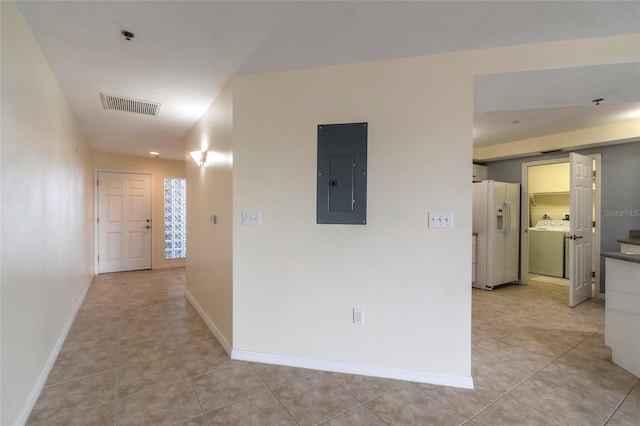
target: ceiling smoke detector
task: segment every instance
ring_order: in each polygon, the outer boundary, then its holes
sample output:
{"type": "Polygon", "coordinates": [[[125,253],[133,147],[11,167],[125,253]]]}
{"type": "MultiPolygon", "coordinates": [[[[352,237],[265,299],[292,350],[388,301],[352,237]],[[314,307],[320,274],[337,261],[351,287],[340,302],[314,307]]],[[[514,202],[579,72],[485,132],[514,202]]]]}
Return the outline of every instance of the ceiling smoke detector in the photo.
{"type": "Polygon", "coordinates": [[[101,92],[100,95],[104,109],[136,113],[146,115],[157,117],[158,116],[161,104],[157,102],[146,101],[111,95],[101,92]]]}

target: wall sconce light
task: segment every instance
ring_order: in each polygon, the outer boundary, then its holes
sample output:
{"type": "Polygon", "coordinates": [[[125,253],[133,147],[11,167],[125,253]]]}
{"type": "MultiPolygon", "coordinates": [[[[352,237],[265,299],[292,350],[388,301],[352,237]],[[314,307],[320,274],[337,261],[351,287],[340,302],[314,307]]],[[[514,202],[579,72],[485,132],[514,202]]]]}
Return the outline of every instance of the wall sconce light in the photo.
{"type": "Polygon", "coordinates": [[[194,162],[200,167],[201,167],[206,163],[207,155],[207,151],[191,151],[190,154],[194,162]]]}

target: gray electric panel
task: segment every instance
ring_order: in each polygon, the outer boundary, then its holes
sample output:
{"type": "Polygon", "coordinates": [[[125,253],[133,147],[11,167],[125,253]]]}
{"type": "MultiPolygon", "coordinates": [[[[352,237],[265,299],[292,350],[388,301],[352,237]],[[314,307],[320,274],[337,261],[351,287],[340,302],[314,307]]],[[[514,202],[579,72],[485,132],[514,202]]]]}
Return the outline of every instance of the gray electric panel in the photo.
{"type": "Polygon", "coordinates": [[[366,224],[367,123],[351,123],[347,124],[318,125],[317,180],[317,224],[366,224]]]}

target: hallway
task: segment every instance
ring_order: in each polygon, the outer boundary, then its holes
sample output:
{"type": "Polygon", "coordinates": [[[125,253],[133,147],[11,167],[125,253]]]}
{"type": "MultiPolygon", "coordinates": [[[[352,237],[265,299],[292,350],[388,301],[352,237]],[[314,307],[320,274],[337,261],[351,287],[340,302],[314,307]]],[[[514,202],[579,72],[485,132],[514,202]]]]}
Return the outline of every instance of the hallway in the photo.
{"type": "Polygon", "coordinates": [[[611,354],[603,342],[604,302],[593,300],[571,309],[566,306],[568,288],[543,282],[501,288],[491,292],[473,290],[472,366],[475,391],[438,386],[236,361],[231,361],[183,294],[185,275],[183,268],[96,275],[29,420],[29,424],[48,425],[319,425],[449,424],[486,425],[539,424],[632,425],[640,416],[640,380],[609,361],[611,354]]]}

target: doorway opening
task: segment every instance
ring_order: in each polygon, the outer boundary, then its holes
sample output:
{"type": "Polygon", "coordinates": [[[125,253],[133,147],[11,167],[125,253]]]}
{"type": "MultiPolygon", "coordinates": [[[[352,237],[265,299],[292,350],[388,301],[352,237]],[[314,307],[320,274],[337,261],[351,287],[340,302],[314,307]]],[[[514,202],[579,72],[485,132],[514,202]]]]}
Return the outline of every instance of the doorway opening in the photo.
{"type": "MultiPolygon", "coordinates": [[[[569,254],[571,242],[571,235],[569,228],[572,218],[569,213],[571,195],[569,157],[522,163],[521,234],[521,283],[527,283],[531,280],[569,286],[571,271],[576,269],[575,261],[581,262],[578,255],[574,256],[577,260],[571,260],[569,254]]],[[[601,154],[588,155],[591,159],[591,203],[590,210],[592,243],[590,249],[591,297],[604,298],[600,284],[600,200],[601,154]]]]}
{"type": "Polygon", "coordinates": [[[96,260],[95,269],[97,274],[106,273],[148,269],[152,269],[151,175],[147,174],[104,171],[96,171],[96,187],[95,198],[97,215],[95,232],[96,238],[96,260]]]}

